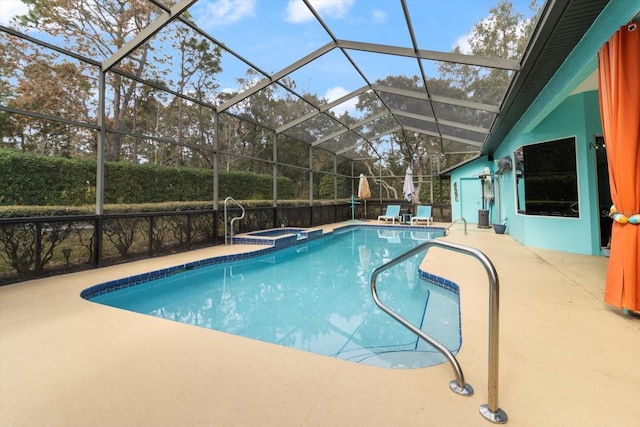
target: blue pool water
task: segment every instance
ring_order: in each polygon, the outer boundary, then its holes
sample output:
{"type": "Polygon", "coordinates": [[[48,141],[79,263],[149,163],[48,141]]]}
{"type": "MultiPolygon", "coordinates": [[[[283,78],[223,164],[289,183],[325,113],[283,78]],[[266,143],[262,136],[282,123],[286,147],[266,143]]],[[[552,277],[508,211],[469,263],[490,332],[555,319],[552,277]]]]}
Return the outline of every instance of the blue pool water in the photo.
{"type": "MultiPolygon", "coordinates": [[[[389,227],[365,227],[350,227],[314,241],[306,242],[253,258],[215,264],[184,271],[176,270],[165,276],[132,286],[119,284],[110,287],[119,289],[101,293],[93,291],[88,297],[91,301],[119,308],[360,363],[393,368],[418,368],[442,363],[445,359],[436,351],[379,309],[373,301],[370,289],[371,272],[377,267],[430,238],[442,235],[442,230],[406,227],[398,231],[389,227]]],[[[384,272],[378,279],[378,292],[383,302],[449,348],[455,355],[461,346],[459,296],[457,285],[418,270],[424,252],[384,272]]]]}

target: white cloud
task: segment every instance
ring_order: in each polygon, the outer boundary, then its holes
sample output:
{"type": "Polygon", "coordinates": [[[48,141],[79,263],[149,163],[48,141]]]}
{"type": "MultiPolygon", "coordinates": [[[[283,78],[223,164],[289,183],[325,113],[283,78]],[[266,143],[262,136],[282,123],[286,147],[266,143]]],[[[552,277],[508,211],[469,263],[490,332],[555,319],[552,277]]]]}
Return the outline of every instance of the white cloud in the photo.
{"type": "Polygon", "coordinates": [[[489,29],[495,28],[496,24],[494,16],[491,15],[484,18],[466,33],[458,38],[452,47],[452,48],[459,47],[461,53],[466,54],[473,54],[471,46],[470,41],[474,36],[476,27],[488,28],[489,29]]]}
{"type": "MultiPolygon", "coordinates": [[[[477,25],[487,30],[492,30],[497,25],[495,16],[488,16],[483,19],[465,34],[459,37],[453,45],[452,48],[458,47],[463,54],[473,54],[471,46],[470,40],[476,36],[474,32],[477,25]]],[[[526,20],[520,22],[509,30],[513,31],[520,37],[524,36],[526,26],[530,19],[525,19],[526,20]]],[[[507,47],[512,55],[516,55],[517,46],[515,43],[507,47]]]]}
{"type": "Polygon", "coordinates": [[[387,13],[382,10],[374,9],[372,12],[372,23],[382,23],[386,22],[387,18],[387,13]]]}
{"type": "MultiPolygon", "coordinates": [[[[353,115],[357,115],[356,106],[358,100],[357,96],[346,101],[331,109],[335,114],[339,116],[343,114],[344,112],[348,112],[353,115]]],[[[323,98],[330,102],[336,100],[350,93],[345,88],[339,86],[328,89],[323,98]]]]}
{"type": "Polygon", "coordinates": [[[459,48],[461,53],[466,54],[472,54],[471,47],[469,40],[471,35],[471,33],[469,32],[458,38],[452,47],[453,50],[456,46],[457,47],[459,48]]]}
{"type": "Polygon", "coordinates": [[[332,102],[337,99],[349,93],[345,88],[338,86],[337,87],[331,88],[327,90],[324,97],[327,101],[332,102]]]}
{"type": "Polygon", "coordinates": [[[255,8],[255,0],[219,0],[216,2],[207,4],[206,14],[198,19],[208,27],[213,25],[222,26],[232,24],[248,16],[254,16],[255,8]]]}
{"type": "MultiPolygon", "coordinates": [[[[310,0],[311,4],[318,13],[323,16],[339,19],[345,17],[356,0],[310,0]]],[[[294,23],[302,23],[313,19],[313,16],[304,3],[299,0],[289,0],[286,10],[286,21],[294,23]]]]}
{"type": "Polygon", "coordinates": [[[17,15],[24,15],[29,11],[28,6],[24,4],[21,0],[0,0],[0,24],[5,25],[5,26],[9,24],[11,19],[12,18],[17,15]]]}
{"type": "Polygon", "coordinates": [[[285,20],[289,22],[295,23],[299,23],[304,22],[311,20],[313,16],[304,3],[300,1],[289,0],[286,10],[286,15],[285,20]]]}

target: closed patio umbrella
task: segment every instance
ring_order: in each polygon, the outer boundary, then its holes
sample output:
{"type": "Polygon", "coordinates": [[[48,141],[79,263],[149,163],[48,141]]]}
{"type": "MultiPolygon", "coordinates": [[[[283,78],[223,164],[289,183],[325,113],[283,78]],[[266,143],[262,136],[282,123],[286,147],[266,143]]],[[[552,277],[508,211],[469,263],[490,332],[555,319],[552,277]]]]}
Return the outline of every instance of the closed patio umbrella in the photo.
{"type": "Polygon", "coordinates": [[[415,187],[414,187],[412,171],[409,166],[406,171],[404,186],[403,187],[403,191],[405,199],[413,203],[415,195],[415,187]]]}
{"type": "Polygon", "coordinates": [[[367,178],[364,174],[360,174],[359,178],[358,197],[364,201],[364,213],[365,219],[367,216],[366,203],[366,199],[371,198],[371,193],[367,178]]]}

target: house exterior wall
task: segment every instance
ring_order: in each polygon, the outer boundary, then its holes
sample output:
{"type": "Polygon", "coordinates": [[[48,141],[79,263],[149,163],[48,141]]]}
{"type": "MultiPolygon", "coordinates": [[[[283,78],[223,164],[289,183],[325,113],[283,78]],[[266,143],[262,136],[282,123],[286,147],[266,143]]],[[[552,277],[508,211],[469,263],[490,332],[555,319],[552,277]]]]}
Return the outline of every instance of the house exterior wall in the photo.
{"type": "Polygon", "coordinates": [[[489,223],[501,223],[507,219],[507,232],[526,246],[538,247],[576,253],[596,255],[600,253],[599,222],[599,212],[597,188],[594,137],[602,134],[597,90],[571,95],[541,121],[531,132],[511,135],[501,144],[494,156],[495,160],[508,156],[513,160],[514,151],[522,146],[570,137],[576,137],[576,147],[579,213],[577,218],[526,215],[517,212],[515,174],[513,170],[506,172],[502,177],[496,177],[495,172],[498,167],[495,161],[489,161],[486,155],[451,172],[452,195],[454,192],[454,186],[458,186],[458,200],[452,197],[452,214],[454,218],[462,216],[471,224],[478,224],[478,211],[482,206],[481,189],[479,176],[486,166],[492,171],[496,197],[493,204],[489,205],[489,223]]]}

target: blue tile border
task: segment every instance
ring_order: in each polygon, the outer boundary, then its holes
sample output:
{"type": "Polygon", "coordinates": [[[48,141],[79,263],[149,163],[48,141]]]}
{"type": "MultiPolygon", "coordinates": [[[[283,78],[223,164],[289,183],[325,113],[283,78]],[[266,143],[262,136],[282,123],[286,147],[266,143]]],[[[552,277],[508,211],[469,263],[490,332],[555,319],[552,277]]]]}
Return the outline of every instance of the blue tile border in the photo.
{"type": "Polygon", "coordinates": [[[325,234],[322,229],[316,228],[309,229],[294,227],[285,227],[283,228],[277,228],[237,235],[233,239],[234,244],[247,244],[270,245],[277,249],[282,249],[295,246],[300,243],[306,243],[324,237],[330,233],[325,234]]]}
{"type": "Polygon", "coordinates": [[[174,266],[125,278],[122,278],[107,282],[95,285],[83,290],[80,295],[83,298],[89,300],[95,297],[109,292],[134,286],[154,280],[169,277],[178,273],[194,270],[202,267],[229,262],[239,261],[261,256],[276,250],[274,247],[270,246],[266,248],[247,253],[224,255],[174,266]]]}
{"type": "MultiPolygon", "coordinates": [[[[225,255],[192,262],[115,280],[95,285],[85,289],[79,294],[83,298],[89,300],[95,297],[109,292],[134,286],[157,279],[169,277],[175,274],[211,265],[250,259],[283,249],[295,246],[301,243],[306,243],[336,234],[369,225],[361,224],[349,224],[345,226],[336,228],[332,232],[324,233],[322,229],[296,229],[295,233],[282,236],[272,237],[259,236],[255,237],[245,237],[249,235],[241,235],[241,237],[234,237],[234,244],[250,244],[267,246],[263,249],[246,253],[225,255]]],[[[419,277],[436,285],[453,292],[459,295],[459,286],[451,281],[424,271],[419,270],[419,277]]],[[[430,228],[435,231],[441,229],[437,227],[426,227],[404,226],[400,230],[424,230],[430,228]]],[[[380,227],[398,229],[398,227],[381,225],[380,227]]],[[[278,231],[282,234],[282,229],[271,229],[278,231]]]]}
{"type": "Polygon", "coordinates": [[[420,278],[455,294],[459,296],[460,290],[459,286],[454,282],[440,276],[435,275],[431,273],[418,269],[420,278]]]}
{"type": "Polygon", "coordinates": [[[289,234],[296,234],[303,231],[307,231],[307,228],[291,227],[283,227],[279,228],[276,228],[247,233],[245,235],[252,236],[257,236],[270,237],[281,236],[289,234]]]}

